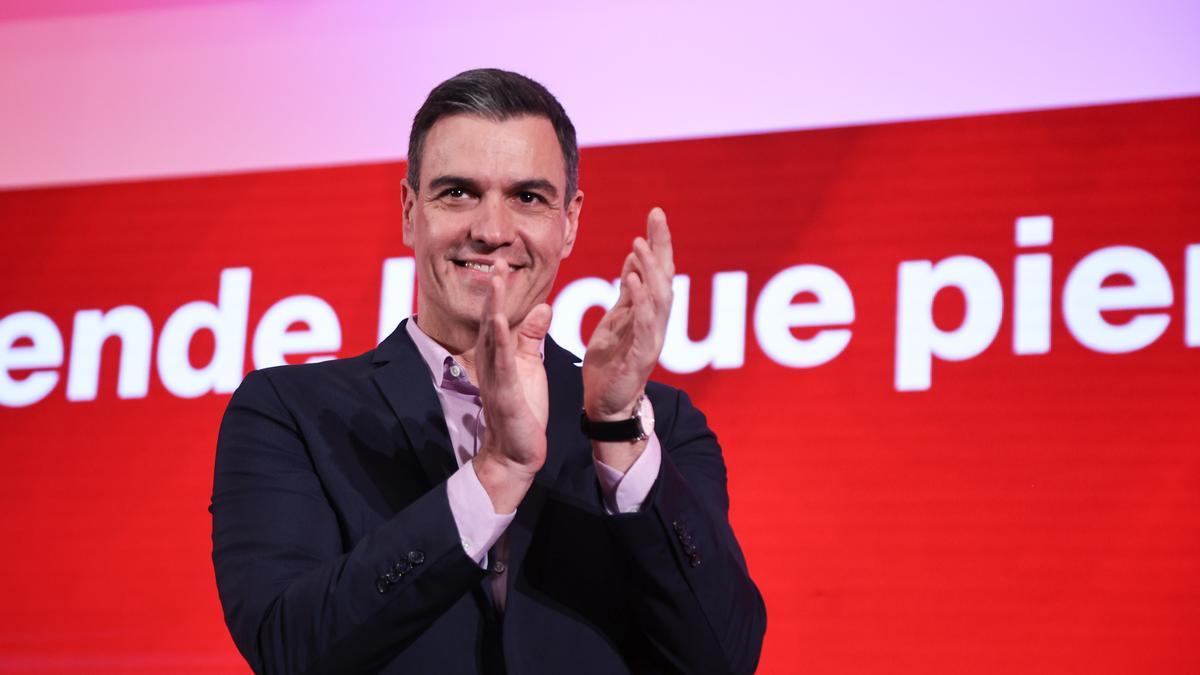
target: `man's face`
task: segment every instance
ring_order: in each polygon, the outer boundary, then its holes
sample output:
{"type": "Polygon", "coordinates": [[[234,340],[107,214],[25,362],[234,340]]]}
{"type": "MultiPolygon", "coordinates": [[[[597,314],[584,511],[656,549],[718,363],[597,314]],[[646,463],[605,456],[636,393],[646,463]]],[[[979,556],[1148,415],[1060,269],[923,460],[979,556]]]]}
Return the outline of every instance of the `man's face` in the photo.
{"type": "Polygon", "coordinates": [[[423,331],[446,340],[477,329],[496,261],[507,261],[505,310],[511,324],[519,323],[533,306],[547,299],[561,260],[569,254],[574,243],[583,196],[578,190],[570,203],[564,204],[566,177],[562,152],[551,122],[543,117],[525,116],[497,122],[473,115],[455,115],[440,119],[429,131],[423,147],[419,192],[404,182],[404,242],[414,250],[417,268],[419,321],[423,331]]]}

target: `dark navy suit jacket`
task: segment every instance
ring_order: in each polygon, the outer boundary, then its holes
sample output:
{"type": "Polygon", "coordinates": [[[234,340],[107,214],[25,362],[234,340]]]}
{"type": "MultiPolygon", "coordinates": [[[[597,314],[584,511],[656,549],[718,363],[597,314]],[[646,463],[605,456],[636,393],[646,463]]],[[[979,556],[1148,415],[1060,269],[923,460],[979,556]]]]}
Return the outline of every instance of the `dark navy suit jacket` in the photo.
{"type": "Polygon", "coordinates": [[[483,571],[462,549],[446,492],[446,478],[457,468],[429,370],[402,325],[376,349],[354,358],[251,372],[230,400],[219,434],[212,501],[214,565],[226,622],[239,649],[257,673],[524,673],[749,672],[755,669],[765,628],[765,609],[727,519],[726,473],[719,446],[701,414],[681,391],[653,382],[647,388],[664,454],[660,474],[641,512],[612,516],[603,511],[589,443],[578,427],[583,393],[578,359],[547,339],[544,350],[550,400],[547,460],[509,527],[508,584],[504,616],[494,611],[483,571]]]}

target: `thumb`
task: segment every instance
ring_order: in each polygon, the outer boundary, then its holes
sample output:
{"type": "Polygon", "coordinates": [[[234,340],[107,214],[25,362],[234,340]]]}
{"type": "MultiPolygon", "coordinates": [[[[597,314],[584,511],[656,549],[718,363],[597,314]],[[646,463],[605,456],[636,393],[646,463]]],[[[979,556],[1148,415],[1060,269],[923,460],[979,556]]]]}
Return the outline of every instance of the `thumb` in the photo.
{"type": "Polygon", "coordinates": [[[526,316],[518,328],[518,342],[517,349],[518,355],[529,355],[538,356],[541,343],[548,331],[551,321],[552,312],[550,306],[544,302],[535,306],[526,316]]]}

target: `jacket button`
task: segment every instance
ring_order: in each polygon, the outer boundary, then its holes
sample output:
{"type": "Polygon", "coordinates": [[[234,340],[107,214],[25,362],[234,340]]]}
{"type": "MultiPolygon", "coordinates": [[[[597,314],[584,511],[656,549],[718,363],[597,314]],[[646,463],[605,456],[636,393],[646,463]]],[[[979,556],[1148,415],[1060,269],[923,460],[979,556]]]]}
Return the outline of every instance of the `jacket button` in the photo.
{"type": "Polygon", "coordinates": [[[402,576],[413,568],[406,558],[397,562],[393,565],[392,572],[400,576],[402,576]]]}
{"type": "Polygon", "coordinates": [[[380,594],[386,593],[389,587],[389,583],[385,577],[381,576],[376,581],[376,588],[380,594]]]}
{"type": "Polygon", "coordinates": [[[408,553],[407,558],[409,562],[413,565],[419,565],[423,563],[425,559],[425,556],[423,552],[419,550],[415,550],[408,553]]]}
{"type": "Polygon", "coordinates": [[[701,560],[700,556],[696,553],[692,553],[689,562],[690,566],[694,568],[701,566],[701,560]]]}
{"type": "Polygon", "coordinates": [[[686,543],[683,548],[685,553],[690,556],[695,556],[697,550],[694,544],[690,543],[686,543]]]}
{"type": "Polygon", "coordinates": [[[685,529],[683,525],[678,521],[673,521],[672,526],[677,535],[682,535],[685,529]]]}
{"type": "Polygon", "coordinates": [[[388,583],[397,583],[402,575],[393,570],[387,572],[384,577],[388,583]]]}

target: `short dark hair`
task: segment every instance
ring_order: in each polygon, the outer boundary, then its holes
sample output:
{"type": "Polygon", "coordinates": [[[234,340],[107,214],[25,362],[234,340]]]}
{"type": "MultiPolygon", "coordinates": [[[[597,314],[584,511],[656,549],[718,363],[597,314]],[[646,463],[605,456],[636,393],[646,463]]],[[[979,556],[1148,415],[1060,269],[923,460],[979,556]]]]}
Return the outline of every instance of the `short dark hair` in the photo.
{"type": "Polygon", "coordinates": [[[492,68],[465,71],[443,82],[433,89],[414,117],[409,140],[407,178],[411,188],[418,192],[423,146],[429,131],[439,119],[458,114],[476,115],[499,122],[526,115],[548,118],[555,130],[563,156],[566,173],[566,203],[572,199],[578,186],[579,156],[574,126],[557,99],[541,84],[521,74],[492,68]]]}

